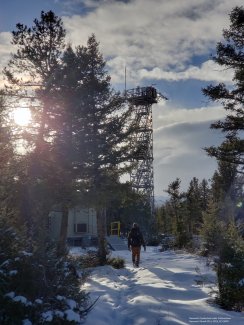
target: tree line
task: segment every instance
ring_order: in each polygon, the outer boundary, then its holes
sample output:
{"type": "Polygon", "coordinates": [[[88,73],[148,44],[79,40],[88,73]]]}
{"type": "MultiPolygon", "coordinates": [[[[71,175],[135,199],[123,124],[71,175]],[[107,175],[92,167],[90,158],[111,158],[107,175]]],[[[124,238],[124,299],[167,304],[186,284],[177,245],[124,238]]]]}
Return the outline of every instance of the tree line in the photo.
{"type": "Polygon", "coordinates": [[[230,14],[230,27],[223,30],[223,40],[217,44],[216,53],[212,58],[215,62],[225,69],[230,69],[234,72],[233,85],[229,88],[223,83],[210,85],[203,89],[203,94],[213,101],[221,104],[227,110],[225,119],[211,124],[211,128],[219,130],[225,134],[225,140],[218,146],[212,146],[205,149],[208,155],[216,159],[218,167],[211,179],[199,181],[195,176],[191,181],[187,190],[183,193],[180,188],[180,179],[178,178],[169,185],[166,191],[169,196],[168,200],[157,212],[157,222],[161,233],[173,234],[175,238],[175,245],[180,248],[194,246],[194,238],[199,237],[202,245],[202,254],[206,256],[215,256],[215,268],[217,275],[217,281],[218,291],[216,300],[223,308],[243,311],[244,305],[244,284],[243,280],[244,268],[244,143],[243,135],[244,127],[244,70],[243,66],[244,58],[244,7],[235,7],[230,14]]]}

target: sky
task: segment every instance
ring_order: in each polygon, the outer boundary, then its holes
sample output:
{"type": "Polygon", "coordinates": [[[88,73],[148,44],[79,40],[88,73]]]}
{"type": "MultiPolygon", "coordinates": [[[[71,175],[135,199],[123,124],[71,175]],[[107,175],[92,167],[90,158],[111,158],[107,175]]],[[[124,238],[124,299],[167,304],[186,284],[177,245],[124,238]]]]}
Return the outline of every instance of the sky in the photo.
{"type": "Polygon", "coordinates": [[[208,85],[223,82],[231,86],[232,82],[232,71],[226,70],[218,66],[211,60],[211,56],[215,55],[217,42],[222,41],[222,30],[229,27],[229,14],[234,7],[243,5],[243,0],[98,0],[0,0],[0,71],[7,64],[10,54],[13,50],[11,43],[11,31],[15,30],[15,26],[18,22],[31,26],[34,19],[40,17],[41,10],[47,11],[51,10],[62,19],[67,33],[67,41],[74,46],[85,45],[89,36],[94,33],[100,44],[100,49],[107,63],[107,67],[113,87],[117,90],[123,90],[125,65],[127,73],[127,89],[139,86],[153,86],[169,100],[162,100],[153,106],[154,156],[154,180],[156,196],[166,196],[165,191],[170,183],[178,177],[181,181],[181,189],[186,191],[192,178],[196,176],[199,180],[210,179],[217,167],[215,159],[208,157],[203,148],[213,145],[219,145],[223,140],[223,134],[216,130],[210,130],[209,126],[212,122],[224,118],[225,112],[219,104],[210,102],[202,93],[202,89],[208,85]]]}
{"type": "MultiPolygon", "coordinates": [[[[209,303],[209,299],[214,297],[210,294],[212,289],[215,289],[216,277],[210,266],[206,266],[206,258],[181,252],[171,251],[159,252],[157,247],[147,247],[146,252],[142,251],[141,256],[141,263],[139,268],[133,268],[131,260],[131,254],[128,250],[124,251],[113,251],[111,256],[125,259],[125,268],[121,269],[114,269],[108,265],[91,269],[91,273],[83,288],[90,293],[91,301],[94,301],[99,298],[94,307],[88,314],[83,324],[88,325],[167,325],[187,325],[214,324],[239,325],[243,324],[243,314],[224,310],[215,305],[209,303]]],[[[77,247],[71,252],[76,256],[84,253],[77,247]]]]}

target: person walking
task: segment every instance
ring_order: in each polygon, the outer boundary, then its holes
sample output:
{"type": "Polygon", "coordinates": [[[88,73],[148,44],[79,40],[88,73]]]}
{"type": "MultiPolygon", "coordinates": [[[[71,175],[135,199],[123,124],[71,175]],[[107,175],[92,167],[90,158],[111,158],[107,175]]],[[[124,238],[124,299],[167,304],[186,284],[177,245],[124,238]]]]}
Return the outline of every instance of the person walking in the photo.
{"type": "Polygon", "coordinates": [[[132,253],[132,258],[133,266],[139,267],[140,260],[140,256],[141,246],[145,247],[144,248],[144,251],[146,251],[146,247],[144,239],[142,234],[137,223],[133,223],[133,226],[129,233],[128,238],[128,248],[132,253]]]}

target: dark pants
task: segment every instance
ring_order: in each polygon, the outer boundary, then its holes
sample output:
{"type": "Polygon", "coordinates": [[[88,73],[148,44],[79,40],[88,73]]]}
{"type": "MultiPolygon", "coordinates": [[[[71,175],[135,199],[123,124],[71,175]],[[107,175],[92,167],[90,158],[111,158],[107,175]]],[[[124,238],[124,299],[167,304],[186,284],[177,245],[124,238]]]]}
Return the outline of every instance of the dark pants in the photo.
{"type": "Polygon", "coordinates": [[[134,265],[135,263],[138,267],[140,260],[140,254],[141,248],[140,246],[138,247],[132,247],[132,261],[134,265]]]}

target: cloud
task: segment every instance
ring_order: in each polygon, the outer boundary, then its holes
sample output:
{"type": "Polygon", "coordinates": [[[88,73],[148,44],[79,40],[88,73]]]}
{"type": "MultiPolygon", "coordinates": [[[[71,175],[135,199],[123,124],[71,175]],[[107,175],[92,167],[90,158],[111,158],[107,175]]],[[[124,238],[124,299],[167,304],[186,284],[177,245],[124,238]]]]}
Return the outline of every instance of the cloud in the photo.
{"type": "Polygon", "coordinates": [[[199,68],[193,66],[187,68],[193,56],[205,55],[209,57],[216,44],[222,37],[222,30],[229,25],[229,14],[234,5],[242,5],[242,0],[220,0],[216,1],[208,0],[167,0],[161,1],[155,0],[111,1],[89,1],[89,4],[98,5],[84,16],[76,15],[69,17],[63,17],[64,23],[73,44],[84,44],[91,33],[95,33],[101,44],[102,52],[108,60],[108,65],[111,70],[112,80],[117,82],[123,75],[122,66],[127,65],[130,74],[127,79],[136,84],[150,72],[157,77],[168,78],[173,80],[191,78],[203,78],[207,80],[226,78],[217,76],[217,71],[211,71],[211,65],[208,61],[199,68]],[[205,75],[201,75],[202,71],[205,75]]]}
{"type": "Polygon", "coordinates": [[[171,81],[177,81],[182,80],[195,79],[205,81],[215,81],[220,82],[231,83],[234,75],[232,70],[225,70],[218,65],[212,60],[208,60],[199,67],[191,65],[183,71],[164,71],[157,67],[151,70],[143,69],[139,70],[139,75],[141,79],[154,79],[159,80],[161,79],[171,81]]]}
{"type": "MultiPolygon", "coordinates": [[[[207,59],[201,66],[192,64],[191,61],[194,56],[200,56],[205,55],[208,59],[216,44],[221,39],[223,28],[229,25],[229,14],[234,5],[242,5],[242,0],[218,0],[214,1],[210,0],[133,0],[129,1],[111,0],[67,0],[61,2],[64,8],[71,8],[62,17],[67,33],[68,40],[74,45],[85,45],[89,35],[95,33],[101,44],[101,50],[105,57],[114,84],[123,82],[125,64],[127,68],[127,81],[131,83],[131,87],[135,86],[145,79],[162,79],[174,81],[192,79],[229,82],[232,74],[228,71],[223,72],[207,59]],[[71,15],[72,7],[78,14],[71,15]]],[[[5,37],[10,37],[2,33],[0,39],[0,46],[7,50],[5,37]]],[[[6,58],[1,51],[0,56],[6,63],[6,58]]]]}
{"type": "MultiPolygon", "coordinates": [[[[0,35],[0,72],[6,66],[8,61],[10,57],[10,53],[11,53],[13,49],[13,45],[11,45],[11,42],[12,36],[10,32],[1,32],[0,35]]],[[[1,72],[0,75],[0,86],[3,82],[3,77],[1,72]]]]}
{"type": "Polygon", "coordinates": [[[214,170],[217,166],[215,159],[208,157],[204,149],[205,147],[222,142],[222,136],[216,131],[209,129],[209,122],[188,123],[180,123],[163,128],[154,133],[154,163],[155,195],[162,195],[163,190],[167,188],[168,184],[178,177],[182,180],[182,190],[186,190],[189,185],[189,180],[196,176],[199,180],[206,179],[212,178],[214,170]]]}
{"type": "Polygon", "coordinates": [[[169,126],[185,123],[193,123],[206,122],[211,123],[211,121],[216,120],[223,119],[226,113],[224,109],[220,106],[213,106],[203,107],[191,109],[182,107],[180,108],[175,108],[171,106],[168,102],[161,102],[153,107],[153,117],[154,131],[157,132],[162,128],[171,127],[169,126]]]}
{"type": "Polygon", "coordinates": [[[178,177],[182,180],[182,190],[186,190],[189,184],[189,180],[195,176],[200,179],[207,179],[212,177],[214,170],[217,166],[215,159],[208,157],[203,148],[216,144],[220,144],[223,140],[223,136],[220,132],[209,128],[212,122],[223,118],[225,114],[224,110],[219,107],[213,107],[189,109],[175,109],[166,105],[154,108],[154,145],[154,153],[155,195],[162,195],[164,190],[168,187],[169,183],[173,181],[178,177]]]}

